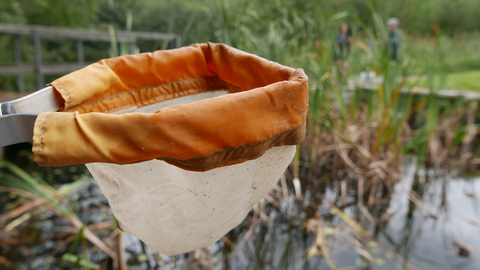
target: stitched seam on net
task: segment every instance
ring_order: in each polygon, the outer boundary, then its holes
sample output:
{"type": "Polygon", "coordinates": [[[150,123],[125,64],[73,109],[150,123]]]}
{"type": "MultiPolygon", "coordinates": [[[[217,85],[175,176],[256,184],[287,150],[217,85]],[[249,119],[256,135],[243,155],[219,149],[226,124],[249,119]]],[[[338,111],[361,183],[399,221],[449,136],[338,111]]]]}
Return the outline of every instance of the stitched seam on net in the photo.
{"type": "MultiPolygon", "coordinates": [[[[211,167],[234,160],[240,159],[241,158],[229,158],[231,159],[223,160],[218,162],[212,163],[207,164],[209,165],[199,166],[193,166],[181,164],[184,166],[187,166],[193,168],[201,168],[199,169],[211,167]]],[[[257,157],[262,155],[265,151],[262,151],[264,152],[260,155],[253,154],[251,155],[242,157],[241,159],[247,159],[253,157],[257,157]]],[[[295,142],[298,140],[284,140],[286,141],[282,141],[282,143],[291,142],[295,142]]],[[[276,146],[273,147],[281,146],[285,146],[283,145],[278,145],[276,146]]]]}
{"type": "Polygon", "coordinates": [[[38,154],[42,162],[43,166],[47,166],[47,164],[43,156],[43,146],[44,148],[43,141],[43,125],[45,120],[47,116],[50,112],[47,112],[42,119],[41,123],[40,124],[40,129],[39,148],[38,154]]]}
{"type": "Polygon", "coordinates": [[[67,108],[69,108],[71,101],[70,95],[68,93],[61,84],[57,81],[54,82],[62,89],[65,94],[67,98],[67,102],[66,100],[67,104],[64,106],[67,108]]]}
{"type": "MultiPolygon", "coordinates": [[[[232,158],[213,163],[209,163],[208,165],[199,166],[195,166],[182,163],[178,162],[177,163],[183,166],[198,169],[203,169],[217,166],[217,165],[226,163],[227,162],[234,160],[243,159],[248,159],[254,157],[258,157],[262,155],[266,152],[264,150],[263,153],[259,155],[255,154],[250,155],[248,156],[244,156],[240,158],[232,158]]],[[[285,140],[287,141],[283,141],[283,143],[288,142],[295,142],[298,140],[285,140]]],[[[277,145],[273,147],[283,146],[285,145],[277,145]]],[[[174,160],[167,160],[170,161],[176,161],[174,160]]],[[[236,150],[235,148],[234,150],[230,150],[232,151],[236,150]]],[[[191,160],[186,160],[189,161],[191,160]]]]}
{"type": "MultiPolygon", "coordinates": [[[[217,78],[221,80],[218,76],[216,77],[202,77],[185,79],[179,80],[172,82],[160,84],[145,86],[138,88],[132,89],[112,95],[98,99],[83,103],[81,103],[70,108],[68,109],[72,109],[76,107],[81,106],[88,104],[95,103],[108,99],[114,98],[120,95],[128,94],[132,92],[140,91],[144,89],[160,87],[163,86],[167,87],[170,85],[188,82],[191,81],[203,81],[201,80],[202,78],[204,82],[208,78],[217,78]]],[[[217,87],[223,86],[227,86],[228,87],[224,82],[223,84],[215,85],[217,87]]],[[[182,91],[180,92],[173,92],[175,93],[179,93],[184,92],[182,91]]],[[[163,95],[159,95],[157,97],[161,96],[163,95]]]]}
{"type": "MultiPolygon", "coordinates": [[[[192,159],[182,160],[166,156],[162,156],[155,158],[158,159],[166,160],[170,161],[174,161],[185,166],[187,166],[179,162],[187,162],[199,160],[205,160],[222,154],[228,152],[255,147],[259,145],[267,143],[285,134],[296,131],[302,128],[305,124],[305,121],[304,123],[298,127],[289,130],[276,135],[273,137],[264,141],[256,143],[256,144],[240,147],[233,149],[229,149],[218,152],[206,157],[194,158],[192,159]]],[[[206,166],[202,166],[196,167],[188,165],[189,166],[187,167],[196,168],[203,168],[210,167],[215,165],[233,160],[237,159],[239,158],[231,158],[229,159],[214,163],[212,163],[206,166]]],[[[294,139],[288,139],[290,140],[285,140],[281,142],[297,141],[294,139]]]]}
{"type": "MultiPolygon", "coordinates": [[[[208,87],[195,88],[187,89],[182,91],[176,92],[174,93],[182,93],[187,92],[193,90],[200,90],[205,89],[203,90],[212,89],[221,89],[221,86],[210,86],[208,87]]],[[[107,110],[99,111],[95,111],[98,112],[102,112],[102,113],[114,111],[121,108],[131,106],[129,105],[137,104],[137,102],[133,102],[131,103],[119,106],[107,110]]],[[[158,95],[151,98],[144,100],[140,101],[143,102],[147,102],[151,100],[158,99],[156,98],[163,96],[167,96],[165,95],[158,95]]],[[[196,94],[199,94],[204,92],[200,92],[196,94]]]]}

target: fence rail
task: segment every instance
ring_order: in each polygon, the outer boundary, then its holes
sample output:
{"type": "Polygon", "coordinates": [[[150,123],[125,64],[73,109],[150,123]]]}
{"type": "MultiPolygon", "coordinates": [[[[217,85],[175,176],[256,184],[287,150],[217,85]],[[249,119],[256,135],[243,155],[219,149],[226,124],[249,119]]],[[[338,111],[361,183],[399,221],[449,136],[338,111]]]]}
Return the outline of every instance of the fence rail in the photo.
{"type": "Polygon", "coordinates": [[[0,75],[17,75],[17,83],[19,92],[25,92],[25,75],[33,73],[36,75],[38,89],[45,87],[43,75],[65,74],[82,68],[88,64],[84,59],[84,53],[83,42],[88,41],[111,42],[113,34],[117,42],[130,43],[130,54],[135,53],[136,43],[139,40],[162,40],[173,41],[174,47],[180,47],[181,43],[180,36],[175,34],[171,34],[151,32],[140,32],[120,31],[110,32],[107,30],[90,30],[56,27],[32,25],[20,25],[0,24],[0,34],[13,35],[14,46],[15,65],[6,65],[0,66],[0,75]],[[77,63],[69,63],[50,65],[44,65],[41,52],[41,38],[55,39],[56,38],[63,38],[77,41],[77,63]],[[24,64],[22,59],[21,44],[20,36],[29,36],[33,37],[35,59],[34,64],[24,64]]]}
{"type": "MultiPolygon", "coordinates": [[[[76,63],[69,63],[65,64],[45,65],[42,66],[42,75],[50,75],[66,73],[72,72],[79,69],[85,67],[89,63],[84,63],[80,64],[76,63]]],[[[28,74],[35,73],[35,64],[22,64],[20,65],[10,65],[0,66],[0,74],[5,75],[19,75],[19,74],[23,75],[28,74]]]]}
{"type": "MultiPolygon", "coordinates": [[[[32,36],[35,31],[41,36],[47,38],[64,38],[82,41],[99,41],[110,42],[110,34],[108,30],[88,30],[46,26],[28,25],[20,25],[0,24],[0,33],[15,35],[32,36]]],[[[153,32],[143,32],[117,31],[116,29],[115,33],[116,39],[120,42],[135,42],[142,39],[151,40],[173,40],[179,37],[174,34],[159,33],[153,32]]]]}

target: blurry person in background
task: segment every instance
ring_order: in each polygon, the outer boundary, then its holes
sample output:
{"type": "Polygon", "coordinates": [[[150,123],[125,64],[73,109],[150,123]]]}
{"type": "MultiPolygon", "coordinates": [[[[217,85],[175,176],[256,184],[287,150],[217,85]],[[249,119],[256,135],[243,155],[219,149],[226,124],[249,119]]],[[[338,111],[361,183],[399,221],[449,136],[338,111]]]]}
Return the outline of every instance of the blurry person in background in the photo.
{"type": "Polygon", "coordinates": [[[397,61],[398,57],[398,53],[401,46],[403,35],[402,31],[399,27],[400,22],[398,18],[394,17],[393,17],[388,20],[388,24],[390,29],[389,38],[390,42],[391,56],[392,60],[397,61]]]}
{"type": "Polygon", "coordinates": [[[351,39],[351,34],[350,29],[348,24],[344,23],[339,27],[338,37],[337,35],[336,40],[336,44],[334,54],[334,58],[337,67],[341,64],[343,63],[342,72],[343,76],[345,77],[348,71],[348,64],[346,61],[350,53],[351,39]]]}

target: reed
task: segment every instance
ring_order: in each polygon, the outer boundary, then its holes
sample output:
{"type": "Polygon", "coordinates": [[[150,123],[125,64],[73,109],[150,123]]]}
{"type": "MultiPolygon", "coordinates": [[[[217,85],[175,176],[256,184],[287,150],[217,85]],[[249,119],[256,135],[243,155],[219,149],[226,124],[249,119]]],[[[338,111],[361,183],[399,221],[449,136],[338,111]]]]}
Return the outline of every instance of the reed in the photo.
{"type": "MultiPolygon", "coordinates": [[[[451,168],[467,170],[478,167],[478,127],[475,123],[478,113],[478,101],[472,100],[442,98],[435,95],[435,90],[446,85],[445,76],[455,70],[462,70],[474,67],[478,54],[470,41],[476,36],[450,37],[439,34],[434,37],[419,38],[407,35],[399,62],[391,62],[388,48],[388,28],[385,23],[389,13],[369,4],[370,17],[366,20],[346,11],[332,12],[327,7],[325,11],[309,12],[279,0],[267,7],[260,5],[254,1],[220,1],[218,11],[222,19],[222,25],[218,27],[217,38],[221,41],[286,65],[304,68],[310,79],[310,96],[308,126],[306,140],[298,149],[297,158],[282,185],[270,195],[272,205],[285,205],[291,194],[285,194],[287,185],[296,198],[302,198],[302,204],[315,209],[326,202],[325,191],[334,189],[338,196],[335,201],[330,201],[332,209],[349,205],[347,199],[353,196],[358,209],[369,223],[384,223],[392,213],[387,210],[394,186],[401,178],[400,166],[407,155],[414,155],[419,168],[426,166],[441,170],[451,168]],[[348,61],[349,73],[343,72],[342,67],[333,61],[333,51],[337,27],[344,21],[352,22],[354,37],[353,47],[348,61]],[[351,81],[357,77],[360,71],[374,72],[377,78],[383,78],[374,84],[373,89],[353,88],[351,81]],[[420,96],[408,91],[418,84],[432,89],[430,95],[420,96]],[[301,192],[297,191],[296,179],[300,179],[301,192]],[[268,23],[257,25],[260,19],[268,23]]],[[[378,263],[368,251],[368,245],[375,239],[360,225],[355,225],[356,221],[340,209],[334,213],[347,223],[359,243],[358,252],[371,263],[378,263]]],[[[325,219],[312,216],[309,221],[320,225],[309,228],[316,236],[316,240],[305,256],[321,255],[333,269],[326,241],[325,219]]],[[[391,251],[407,268],[416,269],[399,255],[391,251]]],[[[300,206],[299,212],[306,210],[300,206]]]]}
{"type": "MultiPolygon", "coordinates": [[[[294,8],[284,1],[276,1],[274,5],[264,6],[254,1],[220,1],[217,12],[221,15],[222,23],[217,34],[218,40],[287,65],[304,68],[310,79],[309,129],[307,139],[300,149],[300,156],[305,168],[303,181],[307,182],[326,174],[332,179],[357,180],[365,184],[364,191],[371,205],[376,191],[385,189],[389,190],[399,178],[399,167],[405,154],[415,154],[420,162],[440,168],[449,163],[467,168],[475,162],[475,137],[477,129],[475,125],[476,101],[450,100],[435,96],[435,92],[442,84],[442,80],[451,68],[458,66],[460,61],[449,52],[465,43],[466,37],[449,38],[440,34],[433,38],[421,39],[407,36],[399,62],[391,62],[388,47],[388,28],[386,24],[387,13],[371,2],[369,6],[370,17],[367,21],[345,11],[329,14],[328,10],[319,12],[313,17],[314,12],[307,12],[301,7],[294,8]],[[351,54],[348,60],[350,68],[347,75],[333,60],[333,49],[338,25],[345,21],[353,21],[354,42],[351,54]],[[347,90],[360,71],[371,71],[384,80],[375,84],[372,91],[360,88],[347,90]],[[425,85],[432,89],[431,95],[418,96],[404,92],[417,83],[425,85]],[[258,25],[257,21],[264,16],[259,14],[268,14],[269,24],[258,25]],[[418,77],[412,79],[412,73],[418,77]]],[[[465,57],[472,54],[472,46],[467,46],[465,57]]]]}
{"type": "Polygon", "coordinates": [[[85,176],[76,181],[56,189],[41,179],[33,177],[17,166],[7,161],[0,161],[0,168],[4,168],[0,178],[0,185],[4,191],[8,192],[17,198],[16,202],[9,205],[10,209],[0,216],[0,222],[3,228],[0,232],[0,236],[4,238],[15,231],[17,227],[35,216],[41,215],[46,211],[53,213],[56,216],[67,221],[71,229],[54,237],[59,241],[59,244],[51,254],[63,253],[62,259],[60,265],[60,269],[64,269],[65,266],[72,267],[84,267],[90,269],[99,267],[88,260],[88,251],[87,244],[83,241],[83,246],[85,251],[84,255],[74,254],[82,240],[88,240],[91,245],[97,248],[109,256],[113,262],[114,269],[120,269],[125,263],[119,260],[119,254],[125,251],[117,251],[113,249],[120,247],[111,248],[92,231],[97,230],[114,229],[112,235],[119,235],[118,229],[112,223],[87,225],[82,222],[78,215],[71,208],[71,204],[64,200],[66,196],[75,190],[90,184],[94,180],[89,176],[85,176]]]}

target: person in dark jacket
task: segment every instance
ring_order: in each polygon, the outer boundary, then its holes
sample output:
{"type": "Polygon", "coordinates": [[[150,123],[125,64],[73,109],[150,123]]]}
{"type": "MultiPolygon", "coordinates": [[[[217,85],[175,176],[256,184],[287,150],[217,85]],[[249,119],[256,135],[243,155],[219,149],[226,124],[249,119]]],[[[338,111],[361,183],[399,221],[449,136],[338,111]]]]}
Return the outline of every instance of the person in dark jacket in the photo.
{"type": "Polygon", "coordinates": [[[398,18],[394,17],[388,20],[388,24],[390,29],[389,35],[391,58],[392,60],[397,61],[398,59],[398,53],[402,43],[403,35],[402,31],[399,27],[400,22],[398,18]]]}

